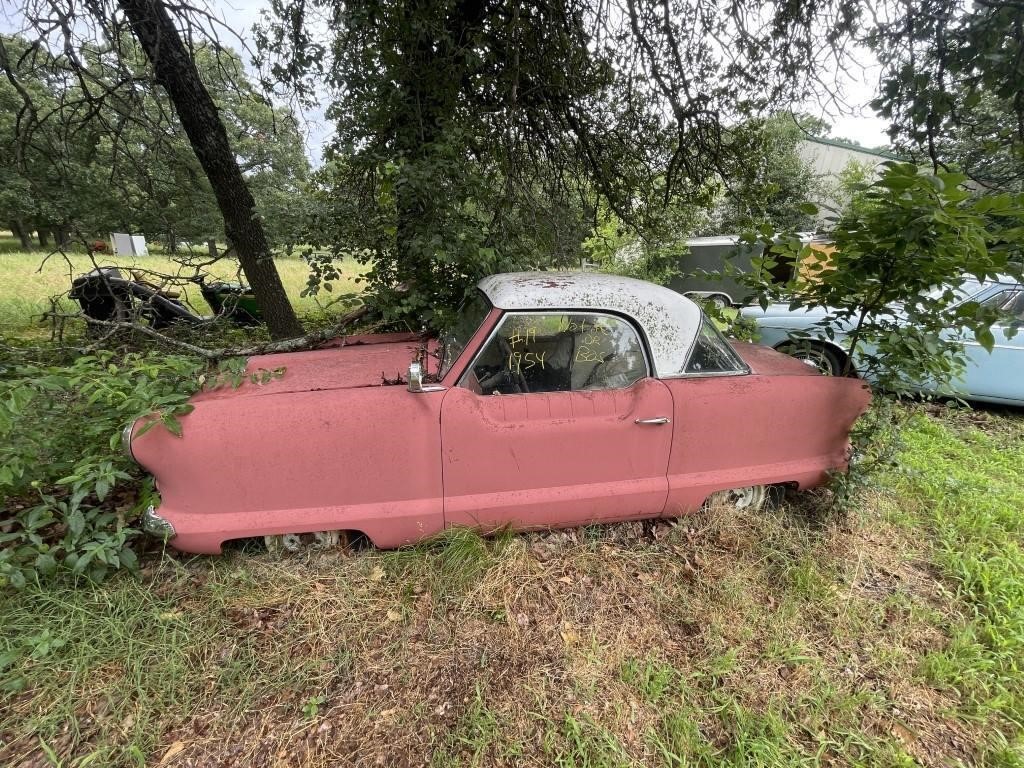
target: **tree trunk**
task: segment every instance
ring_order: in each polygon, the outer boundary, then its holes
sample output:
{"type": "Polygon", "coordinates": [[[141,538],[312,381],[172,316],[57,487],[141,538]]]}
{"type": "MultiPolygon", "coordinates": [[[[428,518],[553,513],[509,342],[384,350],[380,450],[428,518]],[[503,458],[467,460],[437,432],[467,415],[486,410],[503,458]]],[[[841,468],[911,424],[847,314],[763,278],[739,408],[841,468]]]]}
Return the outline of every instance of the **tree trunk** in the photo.
{"type": "Polygon", "coordinates": [[[209,253],[210,258],[215,260],[219,258],[218,249],[217,244],[215,239],[211,238],[207,240],[208,255],[209,253]]]}
{"type": "Polygon", "coordinates": [[[43,227],[39,227],[37,230],[37,235],[39,243],[40,248],[48,248],[48,240],[49,234],[47,229],[43,227]]]}
{"type": "Polygon", "coordinates": [[[256,298],[272,338],[278,339],[302,335],[302,328],[288,299],[272,258],[265,232],[255,213],[255,201],[238,165],[216,106],[203,83],[170,15],[162,0],[118,0],[118,4],[125,13],[132,29],[153,66],[157,82],[165,88],[177,112],[190,143],[213,189],[224,221],[227,238],[237,250],[242,268],[256,298]]]}
{"type": "Polygon", "coordinates": [[[10,224],[12,232],[19,239],[22,250],[26,251],[31,250],[32,246],[29,232],[24,226],[20,220],[13,220],[10,224]]]}

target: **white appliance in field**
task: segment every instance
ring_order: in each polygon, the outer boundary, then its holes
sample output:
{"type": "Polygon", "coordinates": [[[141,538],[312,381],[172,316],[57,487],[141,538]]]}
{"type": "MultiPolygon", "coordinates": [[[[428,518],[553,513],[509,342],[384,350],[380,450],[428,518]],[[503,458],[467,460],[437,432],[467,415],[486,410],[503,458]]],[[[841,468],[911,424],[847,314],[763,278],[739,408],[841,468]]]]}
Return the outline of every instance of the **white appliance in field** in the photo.
{"type": "Polygon", "coordinates": [[[111,233],[110,238],[111,248],[113,253],[119,255],[148,256],[148,250],[144,236],[124,233],[111,233]]]}

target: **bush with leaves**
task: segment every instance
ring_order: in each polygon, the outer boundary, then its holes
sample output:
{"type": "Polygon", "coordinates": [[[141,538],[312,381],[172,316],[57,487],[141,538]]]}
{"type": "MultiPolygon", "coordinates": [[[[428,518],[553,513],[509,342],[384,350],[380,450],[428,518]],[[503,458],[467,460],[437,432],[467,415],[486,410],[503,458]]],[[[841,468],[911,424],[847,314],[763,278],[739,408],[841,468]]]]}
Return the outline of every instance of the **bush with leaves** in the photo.
{"type": "MultiPolygon", "coordinates": [[[[152,488],[121,448],[121,429],[138,417],[156,413],[156,422],[179,434],[177,418],[192,409],[187,399],[207,381],[205,361],[150,352],[119,355],[107,351],[79,357],[69,364],[16,362],[3,369],[0,381],[0,586],[23,587],[27,582],[66,576],[99,580],[115,570],[135,568],[136,557],[129,544],[136,531],[128,525],[152,498],[152,488]]],[[[233,361],[223,369],[238,378],[239,362],[233,361]]]]}
{"type": "Polygon", "coordinates": [[[842,345],[846,354],[846,373],[859,372],[885,390],[901,395],[922,390],[951,395],[950,386],[965,365],[963,345],[949,329],[964,329],[990,351],[995,340],[989,327],[998,319],[997,309],[963,299],[956,289],[966,275],[983,282],[1001,275],[1021,275],[1024,239],[1024,196],[1007,194],[976,196],[962,186],[966,176],[951,172],[930,173],[911,164],[887,162],[880,178],[857,189],[858,203],[836,221],[830,237],[836,249],[827,255],[812,251],[792,233],[776,241],[757,262],[748,280],[763,308],[772,302],[787,302],[791,308],[826,308],[818,325],[822,334],[842,345]],[[757,280],[784,259],[803,264],[802,273],[781,285],[766,285],[757,280]]]}
{"type": "MultiPolygon", "coordinates": [[[[990,327],[998,318],[997,309],[964,299],[956,290],[966,275],[982,281],[1006,274],[1021,277],[1024,239],[1024,196],[1007,194],[974,195],[962,186],[965,176],[950,172],[930,173],[911,164],[886,163],[879,179],[851,184],[854,202],[835,222],[830,236],[836,249],[828,255],[812,251],[792,232],[776,240],[743,279],[754,289],[762,308],[773,302],[788,303],[790,310],[824,308],[816,332],[793,332],[793,343],[800,343],[809,336],[825,336],[845,348],[845,374],[858,373],[873,382],[879,390],[897,395],[927,393],[953,395],[952,384],[965,366],[963,345],[951,329],[963,329],[991,351],[994,340],[990,327]],[[803,265],[803,272],[782,285],[769,285],[758,279],[784,260],[803,265]]],[[[849,474],[837,477],[833,485],[837,505],[842,508],[858,488],[870,480],[872,470],[894,461],[904,412],[888,398],[878,398],[851,435],[854,460],[849,474]]],[[[772,234],[768,228],[759,234],[766,242],[772,234]]],[[[751,232],[745,239],[755,241],[758,236],[751,232]]]]}

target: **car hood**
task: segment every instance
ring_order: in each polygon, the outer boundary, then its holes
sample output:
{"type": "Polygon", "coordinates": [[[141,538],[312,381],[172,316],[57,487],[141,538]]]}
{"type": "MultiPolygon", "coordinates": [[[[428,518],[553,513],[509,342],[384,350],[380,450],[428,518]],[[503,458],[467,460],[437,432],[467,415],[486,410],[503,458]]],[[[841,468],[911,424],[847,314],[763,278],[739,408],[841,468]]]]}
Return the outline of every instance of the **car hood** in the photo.
{"type": "Polygon", "coordinates": [[[258,377],[253,382],[250,375],[238,388],[226,385],[199,394],[192,400],[199,401],[228,397],[261,395],[378,386],[405,382],[409,365],[426,345],[429,353],[437,350],[436,340],[424,340],[416,334],[397,333],[351,336],[333,340],[314,350],[253,356],[247,360],[246,373],[258,377]]]}

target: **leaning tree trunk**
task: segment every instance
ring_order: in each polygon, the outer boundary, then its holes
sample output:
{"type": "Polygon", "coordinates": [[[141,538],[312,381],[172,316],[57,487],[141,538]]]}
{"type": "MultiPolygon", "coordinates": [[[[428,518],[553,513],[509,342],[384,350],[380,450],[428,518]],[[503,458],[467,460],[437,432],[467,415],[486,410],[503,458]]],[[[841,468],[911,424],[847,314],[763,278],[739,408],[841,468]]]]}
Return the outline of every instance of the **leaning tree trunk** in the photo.
{"type": "Polygon", "coordinates": [[[238,165],[216,107],[199,74],[164,3],[160,0],[117,0],[154,69],[156,81],[166,89],[197,157],[212,186],[224,221],[227,238],[237,250],[242,268],[252,288],[271,335],[275,339],[301,335],[302,328],[288,299],[271,255],[265,232],[255,212],[255,201],[238,165]]]}
{"type": "Polygon", "coordinates": [[[22,250],[26,251],[31,250],[32,246],[29,232],[20,220],[15,220],[10,223],[12,233],[19,239],[22,250]]]}

